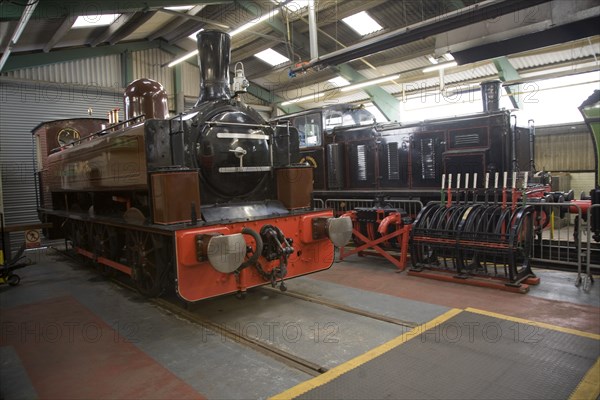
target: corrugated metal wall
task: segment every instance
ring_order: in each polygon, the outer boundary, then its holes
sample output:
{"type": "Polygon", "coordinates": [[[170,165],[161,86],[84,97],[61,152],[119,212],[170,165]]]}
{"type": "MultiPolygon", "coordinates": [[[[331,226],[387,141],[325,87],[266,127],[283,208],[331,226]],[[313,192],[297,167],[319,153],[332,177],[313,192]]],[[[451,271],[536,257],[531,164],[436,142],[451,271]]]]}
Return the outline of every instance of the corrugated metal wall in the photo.
{"type": "MultiPolygon", "coordinates": [[[[85,86],[63,83],[17,82],[4,79],[0,82],[0,159],[2,178],[5,218],[6,224],[19,224],[37,222],[35,190],[33,175],[33,152],[31,130],[41,122],[58,119],[84,117],[88,116],[88,108],[93,107],[94,116],[103,117],[106,111],[116,107],[122,108],[122,92],[113,88],[103,89],[89,85],[85,86]]],[[[23,240],[21,235],[14,235],[11,239],[13,249],[23,240]]]]}
{"type": "Polygon", "coordinates": [[[173,69],[166,66],[174,58],[171,54],[159,49],[149,49],[147,50],[132,52],[133,66],[133,75],[134,79],[147,78],[155,80],[161,83],[167,92],[169,100],[169,109],[174,110],[174,97],[175,93],[174,88],[173,69]]]}
{"type": "Polygon", "coordinates": [[[200,84],[199,69],[198,67],[188,63],[182,63],[182,82],[183,86],[184,96],[188,97],[198,98],[200,84]]]}
{"type": "Polygon", "coordinates": [[[23,79],[38,81],[64,83],[68,83],[106,87],[121,88],[121,64],[119,55],[110,55],[108,56],[96,57],[28,68],[1,73],[2,75],[10,78],[23,79]]]}
{"type": "Polygon", "coordinates": [[[578,125],[566,125],[562,127],[553,128],[551,133],[543,134],[545,133],[536,133],[536,150],[535,163],[538,170],[544,170],[552,172],[556,172],[595,171],[595,160],[591,136],[584,124],[578,125]]]}

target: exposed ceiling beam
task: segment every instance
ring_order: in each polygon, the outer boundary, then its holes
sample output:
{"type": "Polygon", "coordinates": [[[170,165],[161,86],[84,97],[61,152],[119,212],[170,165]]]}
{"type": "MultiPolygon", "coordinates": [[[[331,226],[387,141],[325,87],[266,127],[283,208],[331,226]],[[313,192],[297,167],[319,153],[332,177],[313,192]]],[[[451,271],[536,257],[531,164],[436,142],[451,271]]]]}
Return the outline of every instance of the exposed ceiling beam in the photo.
{"type": "Polygon", "coordinates": [[[311,61],[307,64],[293,69],[292,72],[299,72],[311,68],[316,68],[328,65],[336,65],[356,59],[371,54],[416,41],[420,39],[489,19],[491,15],[495,16],[509,14],[516,11],[550,1],[551,0],[531,0],[527,1],[517,0],[487,0],[480,3],[417,23],[358,43],[343,49],[325,55],[311,61]]]}
{"type": "MultiPolygon", "coordinates": [[[[189,5],[230,4],[231,0],[177,0],[176,2],[172,0],[142,0],[114,1],[91,2],[87,0],[44,1],[40,0],[38,6],[33,14],[32,18],[39,19],[45,19],[58,18],[66,16],[77,16],[81,15],[125,13],[156,10],[165,7],[176,5],[189,5]]],[[[15,20],[20,18],[24,7],[16,2],[1,1],[0,4],[0,20],[15,20]]]]}
{"type": "Polygon", "coordinates": [[[106,28],[97,36],[89,42],[90,47],[95,47],[100,44],[108,41],[111,36],[115,34],[122,28],[134,17],[135,13],[123,13],[111,24],[106,28]]]}
{"type": "Polygon", "coordinates": [[[33,14],[38,4],[37,2],[32,2],[34,3],[27,4],[22,11],[19,21],[16,26],[6,46],[0,59],[0,71],[2,71],[10,55],[13,48],[18,42],[20,37],[33,14]]]}
{"type": "MultiPolygon", "coordinates": [[[[187,21],[184,17],[179,16],[166,22],[165,24],[148,36],[148,40],[154,40],[164,36],[173,31],[183,24],[187,21]]],[[[191,15],[196,15],[204,9],[205,5],[197,5],[185,13],[191,15]]]]}
{"type": "Polygon", "coordinates": [[[58,50],[47,53],[32,53],[24,55],[13,55],[7,62],[5,66],[4,71],[31,67],[81,59],[122,53],[126,51],[137,51],[155,48],[159,48],[178,56],[183,55],[184,52],[178,48],[167,44],[163,41],[141,41],[137,42],[123,43],[110,46],[98,46],[94,48],[85,48],[58,50]]]}
{"type": "MultiPolygon", "coordinates": [[[[387,92],[378,86],[371,86],[363,89],[369,96],[374,105],[376,106],[389,121],[400,121],[400,104],[397,98],[387,92]]],[[[357,83],[367,79],[361,74],[352,68],[347,64],[343,64],[336,67],[342,77],[354,83],[357,83]]]]}
{"type": "Polygon", "coordinates": [[[117,32],[112,35],[107,41],[112,45],[113,45],[121,41],[134,32],[138,29],[156,14],[155,10],[150,12],[137,13],[135,17],[125,26],[117,32]]]}
{"type": "MultiPolygon", "coordinates": [[[[319,22],[318,26],[324,26],[333,23],[341,22],[342,19],[362,11],[367,11],[384,3],[389,0],[370,0],[366,1],[350,1],[337,3],[335,2],[318,2],[327,5],[330,7],[319,8],[317,18],[319,22]]],[[[308,23],[297,30],[302,33],[308,32],[308,23]]]]}
{"type": "MultiPolygon", "coordinates": [[[[253,83],[251,83],[247,90],[248,90],[248,93],[256,97],[261,100],[265,101],[271,104],[274,103],[280,103],[286,100],[270,91],[261,87],[253,83]]],[[[277,106],[281,109],[286,113],[292,113],[302,111],[303,109],[293,104],[286,106],[277,106]]]]}
{"type": "Polygon", "coordinates": [[[75,18],[65,17],[63,21],[59,27],[55,32],[50,40],[46,44],[43,49],[45,53],[49,52],[64,36],[71,28],[75,21],[75,18]]]}
{"type": "Polygon", "coordinates": [[[200,22],[204,24],[212,25],[218,28],[225,29],[230,29],[230,26],[221,23],[216,21],[198,16],[167,9],[162,8],[158,10],[158,11],[183,18],[189,20],[200,22]]]}
{"type": "Polygon", "coordinates": [[[186,22],[169,34],[167,40],[169,44],[173,44],[189,36],[201,28],[198,24],[192,21],[186,21],[186,22]]]}
{"type": "Polygon", "coordinates": [[[253,43],[253,44],[232,51],[232,55],[231,59],[236,62],[245,60],[253,56],[259,52],[280,44],[280,41],[270,40],[261,40],[263,41],[253,43]]]}
{"type": "MultiPolygon", "coordinates": [[[[506,56],[496,58],[492,60],[498,72],[500,80],[504,82],[509,81],[518,81],[522,78],[518,72],[506,56]]],[[[522,109],[522,105],[519,97],[512,95],[514,87],[516,93],[522,92],[521,91],[518,84],[504,87],[510,99],[513,106],[518,109],[522,109]]]]}
{"type": "MultiPolygon", "coordinates": [[[[371,87],[367,92],[370,96],[375,106],[390,120],[399,120],[399,101],[394,97],[378,87],[371,87]],[[396,110],[394,112],[394,103],[396,110]]],[[[343,76],[351,82],[366,80],[364,76],[347,64],[341,67],[340,73],[343,69],[343,76]]],[[[292,26],[291,28],[293,37],[296,43],[306,50],[310,47],[308,38],[303,34],[299,32],[292,26]]],[[[287,35],[287,28],[279,18],[271,18],[264,22],[270,25],[273,29],[284,35],[287,35]]],[[[320,46],[318,50],[320,54],[325,54],[327,51],[320,46]]]]}

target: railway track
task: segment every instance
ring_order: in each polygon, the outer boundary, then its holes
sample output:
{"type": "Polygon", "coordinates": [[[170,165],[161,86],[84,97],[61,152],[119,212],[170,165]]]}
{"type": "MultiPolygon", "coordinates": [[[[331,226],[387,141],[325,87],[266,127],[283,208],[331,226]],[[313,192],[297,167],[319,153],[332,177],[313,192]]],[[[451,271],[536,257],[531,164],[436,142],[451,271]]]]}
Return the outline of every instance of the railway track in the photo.
{"type": "MultiPolygon", "coordinates": [[[[225,338],[244,345],[300,371],[312,376],[317,376],[327,372],[328,368],[292,353],[260,340],[243,334],[238,330],[223,323],[213,321],[194,312],[195,303],[185,303],[175,296],[155,298],[147,298],[148,302],[157,306],[165,311],[175,315],[225,338]]],[[[291,291],[284,292],[267,286],[263,286],[255,289],[277,296],[283,296],[293,298],[303,302],[307,302],[316,304],[374,320],[412,329],[418,324],[359,309],[325,299],[311,296],[299,292],[291,291]]],[[[105,277],[108,281],[138,294],[137,289],[123,279],[116,277],[105,277]]],[[[76,259],[72,253],[54,248],[58,253],[81,265],[80,260],[76,259]]]]}

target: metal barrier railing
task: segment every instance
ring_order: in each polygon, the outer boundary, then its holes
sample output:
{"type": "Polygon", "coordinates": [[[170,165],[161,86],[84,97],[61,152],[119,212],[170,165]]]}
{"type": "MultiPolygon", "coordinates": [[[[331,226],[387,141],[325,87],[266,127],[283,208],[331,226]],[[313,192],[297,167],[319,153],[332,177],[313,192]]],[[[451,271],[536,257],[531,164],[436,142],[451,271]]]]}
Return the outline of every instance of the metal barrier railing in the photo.
{"type": "Polygon", "coordinates": [[[423,207],[423,203],[418,200],[401,200],[403,199],[393,200],[376,201],[373,199],[327,199],[324,204],[324,208],[330,208],[334,210],[334,215],[340,215],[357,208],[370,208],[376,206],[380,206],[389,208],[402,209],[407,212],[408,215],[414,217],[418,214],[423,207]]]}
{"type": "Polygon", "coordinates": [[[313,199],[312,202],[313,208],[318,209],[323,209],[325,208],[324,201],[321,199],[313,199]]]}
{"type": "Polygon", "coordinates": [[[582,277],[582,273],[581,269],[578,269],[578,274],[576,282],[576,286],[583,284],[583,289],[588,290],[590,285],[593,283],[593,277],[591,271],[591,267],[593,266],[600,269],[600,264],[595,264],[592,262],[591,251],[592,238],[591,226],[592,210],[596,208],[596,212],[600,211],[600,204],[593,204],[588,208],[587,213],[586,235],[585,264],[586,266],[585,277],[582,277]]]}
{"type": "Polygon", "coordinates": [[[546,227],[537,233],[530,260],[533,262],[561,265],[570,265],[580,270],[582,264],[581,239],[582,214],[581,207],[577,205],[558,203],[534,203],[538,220],[549,219],[546,227]],[[577,213],[569,212],[569,207],[571,210],[576,209],[577,213]],[[573,215],[577,223],[572,223],[573,215]],[[564,218],[555,218],[563,214],[564,218]]]}

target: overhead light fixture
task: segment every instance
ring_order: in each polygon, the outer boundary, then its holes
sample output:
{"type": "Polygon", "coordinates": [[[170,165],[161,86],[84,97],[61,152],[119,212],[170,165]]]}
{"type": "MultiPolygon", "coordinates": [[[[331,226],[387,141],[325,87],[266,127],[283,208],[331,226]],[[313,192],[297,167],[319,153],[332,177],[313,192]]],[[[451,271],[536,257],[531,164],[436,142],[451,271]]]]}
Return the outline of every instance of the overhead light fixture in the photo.
{"type": "Polygon", "coordinates": [[[310,0],[295,0],[291,1],[283,0],[276,0],[274,1],[278,4],[286,3],[282,6],[288,11],[294,13],[294,12],[298,12],[304,9],[309,7],[310,0]]]}
{"type": "Polygon", "coordinates": [[[273,66],[279,65],[290,61],[288,58],[281,54],[271,48],[267,49],[255,54],[254,56],[269,64],[273,66]]]}
{"type": "Polygon", "coordinates": [[[446,52],[448,53],[443,54],[443,59],[444,57],[447,61],[451,61],[455,60],[454,56],[449,52],[446,52]]]}
{"type": "Polygon", "coordinates": [[[262,22],[274,16],[279,13],[280,9],[275,9],[265,15],[238,28],[228,33],[231,37],[252,27],[257,24],[262,22]]]}
{"type": "Polygon", "coordinates": [[[370,86],[389,81],[397,79],[400,77],[400,74],[396,74],[388,76],[365,81],[343,87],[340,90],[343,92],[345,92],[361,88],[370,86]]]}
{"type": "Polygon", "coordinates": [[[186,5],[184,6],[175,6],[163,7],[166,9],[176,11],[188,11],[190,10],[195,6],[191,5],[186,5]]]}
{"type": "Polygon", "coordinates": [[[430,63],[434,65],[438,64],[438,60],[434,57],[432,55],[428,55],[426,58],[428,59],[430,63]]]}
{"type": "Polygon", "coordinates": [[[318,92],[313,94],[297,98],[282,102],[281,105],[284,106],[296,103],[303,102],[310,100],[313,100],[314,102],[318,102],[320,97],[325,95],[326,92],[318,92]]]}
{"type": "MultiPolygon", "coordinates": [[[[280,9],[275,9],[265,15],[238,28],[228,33],[232,37],[237,34],[250,28],[255,25],[268,19],[279,13],[280,9]]],[[[198,54],[198,50],[195,50],[169,63],[167,67],[172,67],[177,64],[186,60],[198,54]]]]}
{"type": "Polygon", "coordinates": [[[187,36],[191,39],[195,41],[197,41],[196,35],[201,32],[204,31],[204,28],[203,28],[187,36]]]}
{"type": "Polygon", "coordinates": [[[200,52],[197,50],[195,50],[191,52],[186,54],[183,56],[173,61],[168,64],[168,67],[173,67],[173,66],[182,62],[197,55],[200,52]]]}
{"type": "Polygon", "coordinates": [[[424,73],[440,70],[445,69],[450,67],[454,67],[458,65],[456,61],[451,61],[453,62],[442,63],[424,68],[422,71],[424,73]]]}
{"type": "Polygon", "coordinates": [[[378,31],[384,28],[379,24],[365,11],[362,11],[358,13],[342,19],[342,21],[362,36],[378,31]]]}
{"type": "Polygon", "coordinates": [[[98,15],[86,15],[78,16],[74,23],[73,22],[72,28],[82,28],[102,26],[111,25],[122,14],[102,14],[98,15]]]}
{"type": "MultiPolygon", "coordinates": [[[[401,74],[396,74],[387,76],[370,80],[357,83],[346,86],[341,87],[340,91],[344,92],[353,90],[374,85],[380,83],[390,81],[399,78],[401,74]]],[[[337,88],[332,88],[332,89],[321,91],[310,95],[297,98],[286,101],[281,103],[282,106],[312,100],[317,103],[321,97],[323,97],[334,90],[337,90],[337,88]]]]}
{"type": "Polygon", "coordinates": [[[342,87],[346,86],[350,84],[350,82],[344,78],[340,76],[337,76],[337,77],[330,79],[326,82],[328,82],[332,83],[336,87],[342,87]]]}

